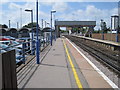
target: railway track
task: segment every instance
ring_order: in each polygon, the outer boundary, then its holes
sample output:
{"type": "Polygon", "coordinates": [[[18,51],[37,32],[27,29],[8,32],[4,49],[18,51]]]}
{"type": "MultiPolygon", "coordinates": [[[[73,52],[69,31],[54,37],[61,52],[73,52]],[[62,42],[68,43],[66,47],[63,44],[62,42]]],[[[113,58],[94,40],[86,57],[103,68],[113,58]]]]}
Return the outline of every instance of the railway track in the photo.
{"type": "Polygon", "coordinates": [[[69,39],[73,42],[78,46],[89,53],[90,54],[94,57],[98,59],[96,60],[98,60],[103,63],[111,69],[115,71],[116,73],[120,75],[120,66],[119,68],[120,64],[120,56],[115,56],[115,54],[104,49],[100,47],[90,43],[86,42],[82,39],[78,38],[80,37],[70,36],[64,36],[69,39]]]}

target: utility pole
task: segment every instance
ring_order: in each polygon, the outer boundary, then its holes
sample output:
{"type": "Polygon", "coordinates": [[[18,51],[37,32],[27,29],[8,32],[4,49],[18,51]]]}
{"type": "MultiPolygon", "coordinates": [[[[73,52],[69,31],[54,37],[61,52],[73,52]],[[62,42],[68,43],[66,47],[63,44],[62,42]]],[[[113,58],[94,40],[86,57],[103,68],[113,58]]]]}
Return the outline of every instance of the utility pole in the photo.
{"type": "Polygon", "coordinates": [[[17,30],[19,27],[19,22],[17,22],[17,30]]]}
{"type": "Polygon", "coordinates": [[[45,26],[46,28],[47,23],[45,20],[45,26]]]}
{"type": "Polygon", "coordinates": [[[104,23],[102,19],[101,18],[101,23],[100,27],[101,25],[102,36],[102,40],[104,40],[104,23]]]}
{"type": "Polygon", "coordinates": [[[22,27],[22,8],[20,8],[20,16],[21,20],[20,18],[21,25],[21,29],[22,27]]]}
{"type": "Polygon", "coordinates": [[[42,25],[42,30],[43,28],[43,19],[41,19],[42,25]]]}
{"type": "Polygon", "coordinates": [[[11,24],[10,20],[9,19],[9,29],[11,24]]]}

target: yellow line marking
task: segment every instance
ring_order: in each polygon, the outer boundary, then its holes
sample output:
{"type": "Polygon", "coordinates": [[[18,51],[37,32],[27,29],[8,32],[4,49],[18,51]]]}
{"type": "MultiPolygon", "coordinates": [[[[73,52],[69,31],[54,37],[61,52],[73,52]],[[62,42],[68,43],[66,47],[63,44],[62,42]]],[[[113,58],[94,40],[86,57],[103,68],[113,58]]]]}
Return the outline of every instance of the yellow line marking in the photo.
{"type": "Polygon", "coordinates": [[[73,72],[76,83],[78,87],[79,88],[81,89],[79,90],[83,90],[83,88],[79,78],[75,68],[71,58],[67,48],[65,43],[63,39],[63,41],[64,46],[68,59],[70,64],[73,72]]]}

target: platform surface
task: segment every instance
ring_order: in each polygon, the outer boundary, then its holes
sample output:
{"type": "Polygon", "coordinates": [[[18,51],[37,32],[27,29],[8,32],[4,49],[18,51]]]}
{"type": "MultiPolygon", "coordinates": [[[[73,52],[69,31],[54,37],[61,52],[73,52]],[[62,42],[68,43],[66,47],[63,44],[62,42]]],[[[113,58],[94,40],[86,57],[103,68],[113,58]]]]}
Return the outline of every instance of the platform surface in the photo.
{"type": "Polygon", "coordinates": [[[111,87],[96,71],[85,59],[82,55],[79,54],[65,38],[58,38],[53,44],[53,45],[48,53],[42,61],[40,65],[38,67],[35,72],[30,79],[26,84],[24,87],[25,88],[78,88],[78,85],[75,78],[75,75],[77,75],[79,79],[78,82],[80,79],[80,83],[82,86],[82,88],[111,88],[111,87]],[[66,45],[69,54],[72,61],[72,64],[75,66],[73,67],[72,67],[69,61],[69,59],[66,52],[65,45],[66,45]],[[73,68],[75,69],[76,73],[74,73],[73,68]]]}
{"type": "Polygon", "coordinates": [[[72,35],[74,36],[81,37],[79,38],[84,38],[90,40],[99,42],[112,45],[117,46],[119,46],[120,48],[120,43],[119,42],[115,42],[107,40],[96,39],[94,38],[87,37],[76,35],[72,35]]]}

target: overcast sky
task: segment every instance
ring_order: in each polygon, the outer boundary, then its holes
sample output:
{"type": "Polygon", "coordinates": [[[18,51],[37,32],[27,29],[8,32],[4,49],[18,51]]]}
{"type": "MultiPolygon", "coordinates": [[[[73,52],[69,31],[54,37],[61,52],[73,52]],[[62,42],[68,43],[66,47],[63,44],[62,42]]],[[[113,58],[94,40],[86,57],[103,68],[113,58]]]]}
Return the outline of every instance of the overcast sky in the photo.
{"type": "MultiPolygon", "coordinates": [[[[73,21],[71,20],[80,21],[89,21],[89,20],[93,21],[97,21],[97,24],[96,29],[100,28],[100,20],[102,19],[107,23],[107,27],[110,27],[111,23],[111,16],[113,15],[117,15],[118,13],[118,0],[112,0],[108,2],[103,2],[108,0],[102,0],[102,3],[100,0],[90,0],[95,2],[89,2],[89,0],[86,0],[86,2],[82,0],[78,1],[80,0],[56,0],[54,3],[54,0],[47,0],[47,2],[43,2],[42,0],[39,2],[39,23],[41,27],[41,19],[43,19],[49,23],[50,21],[50,11],[52,10],[56,10],[56,12],[57,13],[53,14],[53,18],[54,18],[61,21],[63,20],[68,21],[66,20],[73,21]]],[[[8,25],[8,21],[11,20],[11,27],[15,27],[16,29],[17,23],[18,21],[19,23],[19,27],[21,23],[21,13],[20,8],[22,8],[22,25],[28,24],[30,21],[30,14],[31,13],[23,11],[26,9],[33,9],[34,15],[34,23],[36,20],[36,3],[31,1],[32,2],[23,0],[25,1],[23,2],[19,1],[17,2],[6,0],[3,1],[5,2],[0,2],[1,6],[0,4],[0,24],[4,24],[8,25]]]]}

